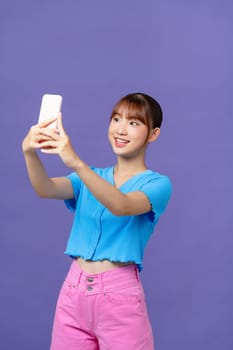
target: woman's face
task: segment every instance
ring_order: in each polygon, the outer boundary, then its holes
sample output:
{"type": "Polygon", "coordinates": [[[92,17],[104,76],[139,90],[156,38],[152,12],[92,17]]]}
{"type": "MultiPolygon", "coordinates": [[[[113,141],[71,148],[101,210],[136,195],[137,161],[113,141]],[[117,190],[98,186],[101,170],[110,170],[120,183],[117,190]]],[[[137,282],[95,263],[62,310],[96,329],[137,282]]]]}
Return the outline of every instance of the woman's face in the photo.
{"type": "Polygon", "coordinates": [[[121,105],[115,113],[112,118],[110,122],[108,133],[109,140],[113,150],[116,155],[125,157],[129,158],[136,156],[140,154],[144,154],[146,148],[148,136],[148,127],[134,115],[131,115],[126,105],[121,105]]]}

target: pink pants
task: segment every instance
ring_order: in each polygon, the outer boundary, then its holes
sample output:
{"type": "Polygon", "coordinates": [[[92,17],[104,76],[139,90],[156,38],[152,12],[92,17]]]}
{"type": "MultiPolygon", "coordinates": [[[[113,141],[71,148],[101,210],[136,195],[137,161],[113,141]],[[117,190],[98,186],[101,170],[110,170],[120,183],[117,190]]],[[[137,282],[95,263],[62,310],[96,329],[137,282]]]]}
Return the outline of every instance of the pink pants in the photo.
{"type": "Polygon", "coordinates": [[[81,269],[76,261],[73,261],[67,276],[64,282],[59,295],[56,310],[53,328],[51,346],[50,350],[154,350],[153,339],[151,327],[147,312],[142,285],[141,284],[136,266],[132,265],[124,267],[115,268],[106,272],[95,274],[88,274],[81,269]]]}

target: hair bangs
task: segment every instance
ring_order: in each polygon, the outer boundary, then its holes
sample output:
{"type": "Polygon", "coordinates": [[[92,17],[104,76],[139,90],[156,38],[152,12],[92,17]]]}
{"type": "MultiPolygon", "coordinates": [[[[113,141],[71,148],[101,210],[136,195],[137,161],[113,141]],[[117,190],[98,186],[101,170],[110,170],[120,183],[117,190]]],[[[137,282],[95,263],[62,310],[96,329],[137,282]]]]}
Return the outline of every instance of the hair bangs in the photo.
{"type": "Polygon", "coordinates": [[[134,119],[138,120],[149,127],[148,120],[146,112],[146,108],[145,104],[142,103],[142,101],[136,101],[123,100],[119,101],[113,110],[111,115],[111,119],[112,119],[114,115],[118,113],[118,112],[121,107],[125,108],[127,114],[127,118],[130,119],[134,119]]]}

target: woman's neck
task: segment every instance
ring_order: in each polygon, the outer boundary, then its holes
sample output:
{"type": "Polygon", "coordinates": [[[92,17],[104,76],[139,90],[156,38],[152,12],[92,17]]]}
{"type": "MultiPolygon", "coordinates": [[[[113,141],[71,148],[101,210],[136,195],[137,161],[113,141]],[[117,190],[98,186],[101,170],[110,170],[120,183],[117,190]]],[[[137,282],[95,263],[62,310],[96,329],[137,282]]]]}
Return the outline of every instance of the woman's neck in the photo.
{"type": "Polygon", "coordinates": [[[138,174],[143,172],[147,169],[144,163],[138,163],[138,164],[134,162],[135,163],[126,162],[126,163],[118,161],[114,169],[114,183],[115,187],[119,188],[120,187],[127,181],[132,177],[138,174]]]}
{"type": "Polygon", "coordinates": [[[134,161],[127,160],[123,160],[118,158],[118,161],[115,167],[115,174],[116,174],[121,177],[130,176],[136,175],[137,174],[146,170],[147,168],[144,162],[145,161],[137,160],[139,161],[132,160],[134,161]]]}

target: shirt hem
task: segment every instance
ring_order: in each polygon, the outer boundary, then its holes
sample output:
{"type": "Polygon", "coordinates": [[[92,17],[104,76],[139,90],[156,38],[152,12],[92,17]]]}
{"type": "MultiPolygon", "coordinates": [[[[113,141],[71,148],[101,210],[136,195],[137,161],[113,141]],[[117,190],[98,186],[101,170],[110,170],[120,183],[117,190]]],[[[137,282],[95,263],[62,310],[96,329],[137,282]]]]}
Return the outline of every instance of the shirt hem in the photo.
{"type": "Polygon", "coordinates": [[[70,258],[75,259],[80,257],[81,258],[85,260],[96,261],[100,261],[107,260],[113,263],[131,263],[136,265],[139,271],[141,271],[143,268],[142,263],[126,259],[121,258],[117,258],[117,260],[107,257],[97,258],[87,258],[83,255],[79,254],[75,254],[70,252],[65,251],[64,254],[69,256],[70,258]]]}

